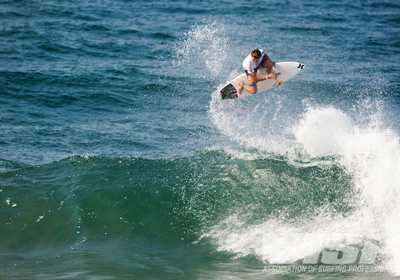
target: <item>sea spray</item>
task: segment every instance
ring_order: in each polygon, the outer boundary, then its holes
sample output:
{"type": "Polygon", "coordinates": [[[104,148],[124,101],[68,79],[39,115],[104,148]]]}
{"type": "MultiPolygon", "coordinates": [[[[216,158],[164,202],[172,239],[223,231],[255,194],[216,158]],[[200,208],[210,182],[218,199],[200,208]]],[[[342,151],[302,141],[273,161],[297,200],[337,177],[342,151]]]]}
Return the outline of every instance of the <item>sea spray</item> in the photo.
{"type": "MultiPolygon", "coordinates": [[[[321,207],[312,207],[312,213],[305,211],[296,215],[295,219],[289,219],[286,211],[275,212],[275,216],[267,216],[253,223],[243,221],[250,220],[251,211],[234,214],[204,233],[203,238],[211,238],[219,250],[233,253],[238,257],[254,255],[268,263],[285,264],[305,259],[328,248],[337,248],[337,246],[351,246],[355,244],[362,247],[364,243],[379,244],[379,254],[384,255],[384,264],[391,272],[396,274],[399,263],[398,247],[399,209],[399,199],[398,194],[400,146],[398,137],[391,129],[377,127],[375,121],[373,126],[358,126],[346,112],[330,107],[324,108],[309,108],[295,127],[293,133],[298,141],[297,150],[303,149],[302,153],[309,156],[308,161],[315,162],[318,168],[330,170],[334,165],[342,169],[343,174],[350,177],[345,192],[339,200],[350,207],[342,212],[332,206],[332,201],[326,200],[321,207]],[[331,165],[320,164],[330,160],[331,165]]],[[[327,183],[319,186],[333,191],[338,190],[342,183],[335,181],[337,177],[332,172],[324,179],[327,183]]],[[[270,172],[257,172],[265,181],[269,180],[270,172]]],[[[285,181],[298,192],[295,181],[285,181]]],[[[304,171],[308,164],[299,164],[297,168],[304,171]]],[[[292,207],[301,202],[300,196],[293,201],[292,207]]],[[[373,249],[372,253],[375,257],[377,245],[371,245],[373,249]]],[[[271,187],[283,188],[272,183],[266,190],[271,187]]],[[[316,185],[311,192],[319,192],[316,185]]],[[[287,195],[296,197],[295,191],[287,195]]],[[[374,265],[379,260],[374,257],[374,265]]],[[[364,252],[368,253],[368,245],[364,252]]]]}
{"type": "MultiPolygon", "coordinates": [[[[358,208],[356,215],[360,217],[355,225],[363,223],[376,231],[379,238],[383,243],[388,265],[393,273],[399,273],[400,261],[400,244],[398,240],[400,224],[400,197],[399,193],[400,171],[400,145],[399,136],[390,129],[375,126],[380,121],[374,121],[372,126],[360,127],[351,124],[350,118],[342,111],[331,108],[308,109],[296,132],[296,137],[303,145],[306,152],[313,156],[335,156],[337,160],[353,177],[352,181],[359,194],[358,208]]],[[[369,232],[365,232],[365,238],[376,238],[376,236],[369,236],[369,232]]],[[[359,228],[354,228],[353,231],[359,230],[359,228]]]]}

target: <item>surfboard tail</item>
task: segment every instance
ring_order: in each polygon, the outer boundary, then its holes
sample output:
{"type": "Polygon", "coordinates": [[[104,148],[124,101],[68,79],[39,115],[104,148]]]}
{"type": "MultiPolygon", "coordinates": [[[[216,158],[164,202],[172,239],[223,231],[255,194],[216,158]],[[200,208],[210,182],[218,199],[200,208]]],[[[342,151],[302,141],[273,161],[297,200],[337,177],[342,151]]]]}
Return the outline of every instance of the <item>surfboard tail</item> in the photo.
{"type": "Polygon", "coordinates": [[[237,92],[235,87],[230,83],[220,90],[220,93],[221,99],[234,99],[238,98],[237,92]]]}

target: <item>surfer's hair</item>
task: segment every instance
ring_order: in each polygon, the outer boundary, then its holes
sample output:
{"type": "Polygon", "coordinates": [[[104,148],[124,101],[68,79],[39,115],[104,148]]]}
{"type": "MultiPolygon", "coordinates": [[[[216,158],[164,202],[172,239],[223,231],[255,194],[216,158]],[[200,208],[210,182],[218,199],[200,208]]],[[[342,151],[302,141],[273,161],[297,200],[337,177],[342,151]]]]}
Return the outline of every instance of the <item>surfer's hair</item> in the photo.
{"type": "Polygon", "coordinates": [[[252,57],[256,58],[260,58],[261,57],[261,53],[259,49],[256,49],[251,52],[252,57]]]}

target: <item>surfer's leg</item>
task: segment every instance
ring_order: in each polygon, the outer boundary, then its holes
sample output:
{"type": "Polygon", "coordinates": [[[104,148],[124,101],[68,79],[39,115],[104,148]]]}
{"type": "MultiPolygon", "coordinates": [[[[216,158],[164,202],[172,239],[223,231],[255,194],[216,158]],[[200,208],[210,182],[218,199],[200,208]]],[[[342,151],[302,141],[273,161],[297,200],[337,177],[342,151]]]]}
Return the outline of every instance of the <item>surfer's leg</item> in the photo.
{"type": "Polygon", "coordinates": [[[250,74],[246,71],[245,70],[247,77],[248,81],[248,85],[244,84],[243,83],[243,88],[248,92],[251,94],[253,94],[257,93],[256,75],[256,73],[252,73],[250,74]]]}
{"type": "Polygon", "coordinates": [[[256,94],[258,89],[257,90],[257,86],[256,84],[253,86],[248,85],[244,84],[243,83],[243,88],[248,92],[251,94],[256,94]]]}

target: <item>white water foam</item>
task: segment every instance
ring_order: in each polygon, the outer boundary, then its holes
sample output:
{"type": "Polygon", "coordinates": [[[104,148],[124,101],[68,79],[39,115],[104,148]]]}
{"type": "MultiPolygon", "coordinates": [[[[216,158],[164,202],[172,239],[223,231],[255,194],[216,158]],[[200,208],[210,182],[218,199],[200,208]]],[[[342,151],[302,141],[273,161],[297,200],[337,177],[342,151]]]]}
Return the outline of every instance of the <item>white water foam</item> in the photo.
{"type": "MultiPolygon", "coordinates": [[[[400,173],[400,140],[398,135],[391,130],[375,126],[363,127],[352,125],[349,117],[339,110],[331,108],[323,108],[321,109],[310,109],[300,123],[295,133],[298,140],[309,154],[316,156],[334,155],[338,157],[338,161],[352,174],[354,186],[358,189],[361,195],[360,207],[356,215],[370,227],[380,231],[379,236],[384,245],[384,252],[388,259],[387,264],[393,273],[400,274],[400,173]]],[[[361,221],[354,226],[358,225],[361,221]]]]}
{"type": "MultiPolygon", "coordinates": [[[[375,120],[373,125],[363,127],[357,126],[345,112],[331,107],[326,108],[309,108],[293,131],[297,147],[302,147],[303,152],[312,157],[319,158],[329,156],[334,158],[352,177],[353,184],[360,194],[360,199],[355,211],[346,217],[332,213],[327,209],[321,209],[315,212],[320,214],[310,220],[305,220],[295,225],[286,224],[278,220],[269,220],[263,223],[249,227],[241,222],[245,218],[233,216],[211,230],[208,234],[215,240],[219,250],[229,251],[241,256],[253,254],[263,259],[269,263],[290,263],[332,246],[352,244],[356,244],[362,240],[376,240],[382,243],[381,253],[385,256],[384,266],[393,274],[400,276],[400,138],[393,130],[374,125],[381,122],[375,120]],[[267,236],[269,242],[265,242],[267,236]]],[[[286,148],[285,143],[281,144],[286,148]]]]}

